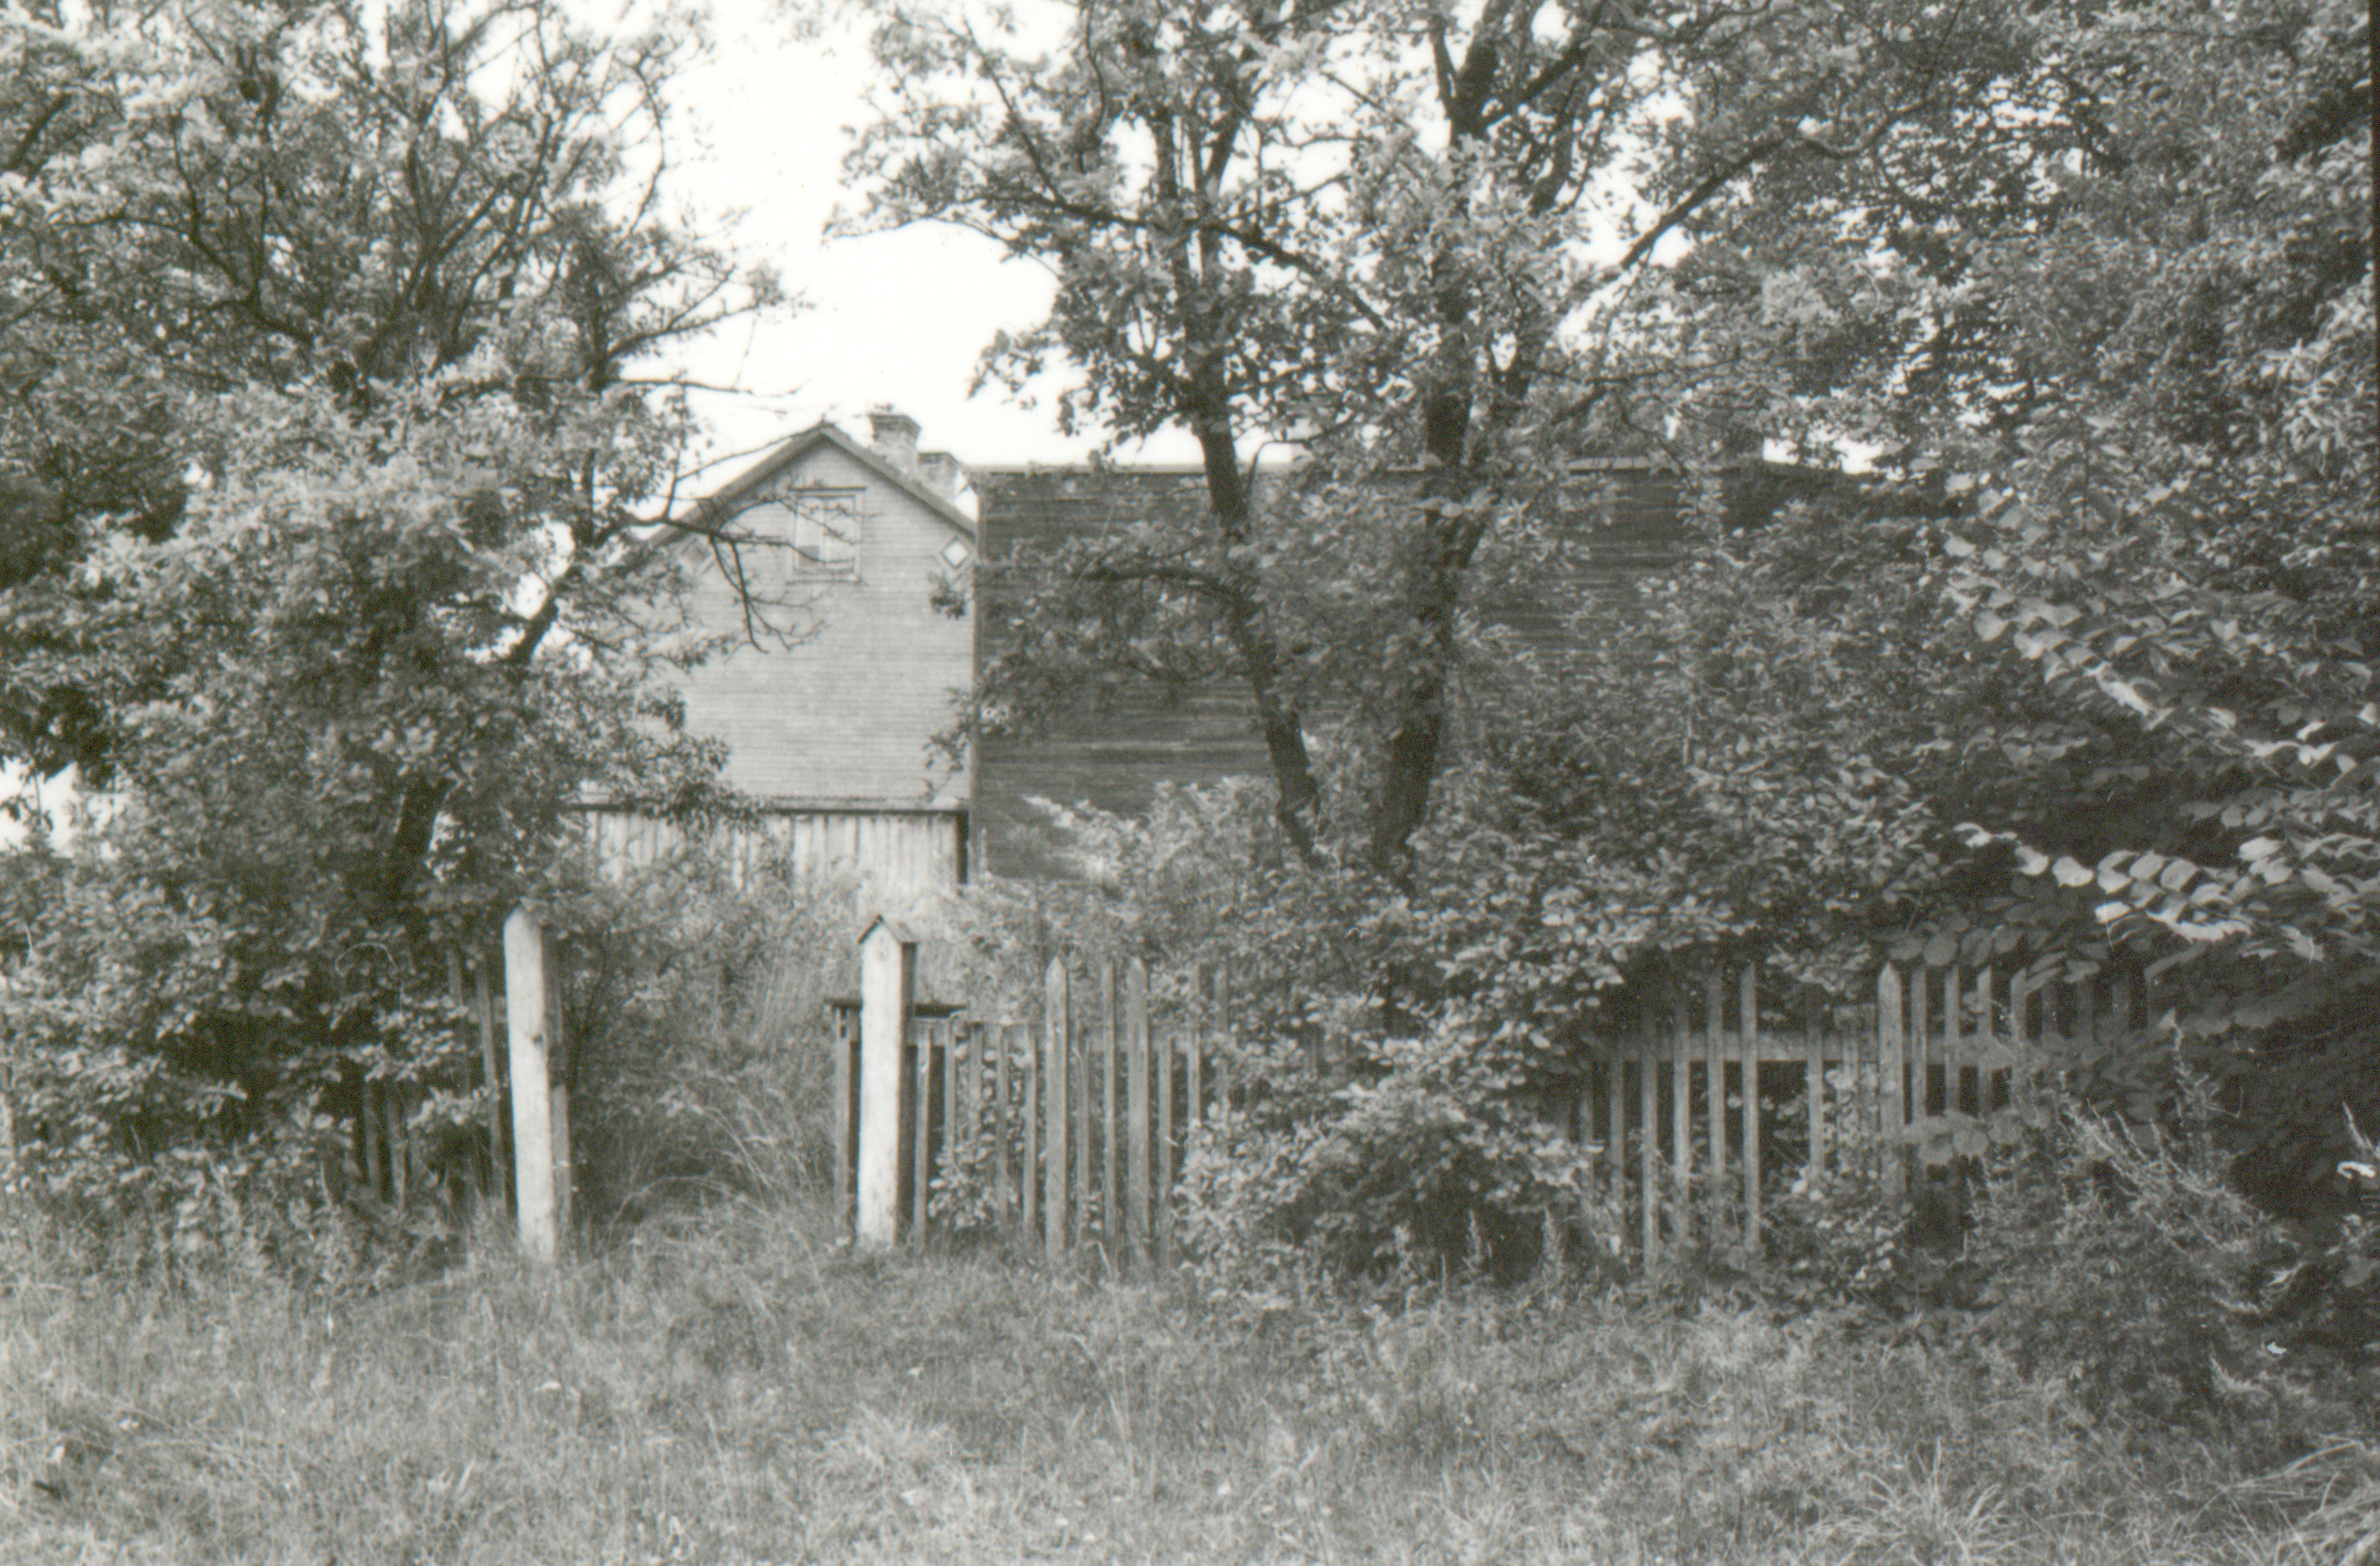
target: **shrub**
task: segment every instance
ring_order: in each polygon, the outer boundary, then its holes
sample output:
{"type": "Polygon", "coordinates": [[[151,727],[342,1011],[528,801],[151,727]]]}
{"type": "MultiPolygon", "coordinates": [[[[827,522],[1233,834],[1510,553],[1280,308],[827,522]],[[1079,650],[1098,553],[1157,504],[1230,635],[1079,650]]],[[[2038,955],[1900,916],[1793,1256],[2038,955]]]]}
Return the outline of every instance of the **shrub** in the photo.
{"type": "Polygon", "coordinates": [[[582,1215],[590,1223],[633,1223],[677,1197],[731,1194],[773,1202],[826,1184],[832,1155],[831,1084],[825,1000],[856,989],[857,917],[849,887],[827,879],[796,877],[780,864],[738,862],[728,843],[691,846],[618,883],[589,888],[570,910],[564,943],[577,1103],[574,1150],[582,1215]]]}
{"type": "Polygon", "coordinates": [[[2022,1380],[2062,1387],[2086,1419],[2150,1451],[2184,1437],[2224,1453],[2240,1473],[2259,1472],[2306,1452],[2345,1431],[2370,1430],[2380,1402],[2380,1358],[2333,1341],[2339,1326],[2360,1318],[2374,1344],[2370,1235],[2359,1221],[2321,1241],[2292,1234],[2230,1185],[2206,1090],[2186,1092],[2173,1124],[2142,1136],[2070,1107],[2021,1142],[1997,1147],[1903,1206],[1871,1179],[1849,1180],[1820,1195],[1800,1192],[1779,1206],[1771,1298],[1789,1315],[1834,1316],[1870,1339],[1926,1341],[2003,1366],[2022,1380]],[[1947,1237],[1920,1232],[1925,1196],[1954,1192],[1966,1185],[1965,1221],[1947,1237]],[[2292,1317],[2286,1297],[2291,1285],[2326,1288],[2322,1306],[2292,1317]]]}

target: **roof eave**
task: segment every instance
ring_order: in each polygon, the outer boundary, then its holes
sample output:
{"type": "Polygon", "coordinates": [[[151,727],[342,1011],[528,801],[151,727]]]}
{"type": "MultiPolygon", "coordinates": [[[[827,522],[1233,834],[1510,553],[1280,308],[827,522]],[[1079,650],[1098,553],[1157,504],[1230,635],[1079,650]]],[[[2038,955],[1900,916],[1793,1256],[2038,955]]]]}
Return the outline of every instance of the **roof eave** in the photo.
{"type": "MultiPolygon", "coordinates": [[[[832,445],[919,503],[972,546],[978,542],[975,524],[951,499],[916,477],[902,470],[878,452],[825,420],[789,437],[734,480],[696,504],[692,516],[716,518],[734,516],[744,501],[823,443],[832,445]]],[[[669,524],[686,540],[710,536],[706,531],[681,521],[669,524]]]]}

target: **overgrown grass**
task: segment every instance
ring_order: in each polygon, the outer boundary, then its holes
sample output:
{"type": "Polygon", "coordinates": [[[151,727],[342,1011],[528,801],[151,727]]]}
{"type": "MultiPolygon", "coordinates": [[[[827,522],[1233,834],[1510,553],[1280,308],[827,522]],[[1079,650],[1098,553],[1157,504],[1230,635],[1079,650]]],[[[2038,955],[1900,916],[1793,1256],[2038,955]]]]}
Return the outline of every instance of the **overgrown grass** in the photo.
{"type": "Polygon", "coordinates": [[[1713,1308],[1683,1320],[1548,1286],[1523,1295],[1452,1290],[1383,1307],[1225,1315],[1171,1287],[1061,1279],[990,1256],[856,1257],[832,1244],[815,1208],[741,1206],[641,1230],[602,1256],[544,1278],[482,1235],[472,1264],[433,1282],[346,1299],[297,1293],[252,1267],[172,1287],[78,1273],[73,1257],[20,1232],[0,1245],[0,1561],[484,1562],[842,1561],[2341,1562],[2380,1521],[2380,1453],[2348,1440],[2276,1475],[2240,1475],[2203,1446],[2164,1450],[2087,1420],[2059,1384],[1926,1347],[1864,1348],[1713,1308]]]}

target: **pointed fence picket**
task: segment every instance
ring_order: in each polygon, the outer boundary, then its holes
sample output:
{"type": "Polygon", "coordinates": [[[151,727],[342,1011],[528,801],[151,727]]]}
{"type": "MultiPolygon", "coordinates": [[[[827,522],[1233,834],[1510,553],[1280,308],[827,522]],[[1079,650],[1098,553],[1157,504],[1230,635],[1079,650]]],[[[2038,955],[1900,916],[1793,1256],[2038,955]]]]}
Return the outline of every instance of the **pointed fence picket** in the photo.
{"type": "MultiPolygon", "coordinates": [[[[1758,1256],[1773,1203],[1791,1190],[1818,1191],[1856,1177],[1904,1200],[1918,1184],[1956,1179],[1949,1151],[1973,1151],[1997,1112],[2026,1105],[2042,1077],[2082,1059],[2096,1039],[2146,1024],[2149,993],[2138,976],[2065,977],[1951,964],[1880,970],[1870,990],[1851,1002],[1743,966],[1639,988],[1608,1009],[1609,1029],[1579,1046],[1573,1086],[1546,1099],[1544,1121],[1577,1144],[1587,1175],[1581,1227],[1623,1257],[1698,1246],[1758,1256]]],[[[1147,1269],[1172,1259],[1174,1190],[1191,1142],[1210,1119],[1231,1113],[1240,1092],[1225,975],[1203,969],[1155,976],[1139,961],[1075,966],[1055,959],[1029,989],[1038,1003],[1026,1016],[947,1006],[908,1020],[903,1074],[907,1087],[897,1231],[860,1233],[864,1243],[889,1244],[953,1226],[999,1230],[1056,1264],[1095,1251],[1118,1269],[1147,1269]]],[[[849,1220],[857,1175],[856,1101],[844,1086],[860,1073],[857,1002],[833,1003],[838,1115],[835,1201],[849,1220]]]]}

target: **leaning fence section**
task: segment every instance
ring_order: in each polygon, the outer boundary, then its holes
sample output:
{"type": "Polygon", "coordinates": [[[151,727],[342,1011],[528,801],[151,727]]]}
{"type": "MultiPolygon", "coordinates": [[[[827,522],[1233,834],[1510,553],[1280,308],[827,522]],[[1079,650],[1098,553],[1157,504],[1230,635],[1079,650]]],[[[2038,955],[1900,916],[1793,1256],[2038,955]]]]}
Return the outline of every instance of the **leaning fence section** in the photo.
{"type": "MultiPolygon", "coordinates": [[[[2149,994],[2137,976],[2070,977],[1954,964],[1883,968],[1858,996],[1831,995],[1749,965],[1639,985],[1606,1010],[1607,1027],[1577,1043],[1571,1083],[1542,1100],[1547,1126],[1575,1144],[1585,1179],[1580,1226],[1622,1259],[1699,1246],[1757,1256],[1779,1200],[1866,1180],[1894,1200],[1958,1174],[1961,1160],[2023,1124],[2043,1079],[2091,1056],[2097,1043],[2146,1024],[2149,994]]],[[[859,999],[834,1003],[835,1203],[861,1244],[889,1244],[939,1231],[997,1231],[1060,1260],[1091,1249],[1120,1268],[1163,1264],[1175,1250],[1174,1196],[1183,1161],[1201,1128],[1241,1104],[1223,977],[1198,969],[1154,976],[1142,963],[1073,965],[1053,959],[1023,1006],[915,1005],[902,982],[877,990],[902,1005],[898,1026],[871,1037],[859,999]],[[899,1040],[898,1062],[870,1060],[870,1037],[899,1040]]],[[[866,937],[889,953],[899,932],[882,921],[866,937]]]]}
{"type": "Polygon", "coordinates": [[[468,1196],[512,1224],[527,1255],[552,1263],[565,1250],[572,1225],[573,1173],[567,1073],[555,1067],[565,1057],[559,953],[552,934],[534,909],[518,908],[504,923],[501,944],[446,953],[444,983],[464,1033],[449,1061],[432,1065],[390,1058],[364,1073],[339,1098],[346,1111],[347,1165],[363,1196],[400,1215],[437,1201],[453,1207],[468,1196]],[[451,1100],[478,1099],[469,1132],[457,1135],[451,1100]]]}
{"type": "Polygon", "coordinates": [[[2146,1025],[2150,995],[2138,974],[2077,977],[1950,965],[1880,969],[1870,996],[1851,1002],[1746,967],[1644,987],[1613,1010],[1617,1025],[1583,1048],[1575,1093],[1550,1105],[1552,1121],[1585,1152],[1597,1229],[1615,1250],[1644,1255],[1698,1244],[1760,1255],[1767,1205],[1790,1191],[1822,1192],[1847,1179],[1873,1179],[1888,1197],[1907,1198],[1915,1184],[1955,1177],[1960,1161],[2024,1123],[2045,1075],[2062,1074],[2114,1036],[2146,1025]]]}

